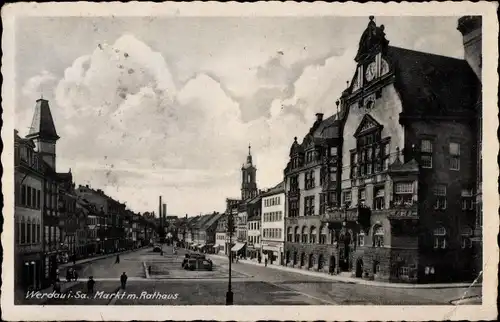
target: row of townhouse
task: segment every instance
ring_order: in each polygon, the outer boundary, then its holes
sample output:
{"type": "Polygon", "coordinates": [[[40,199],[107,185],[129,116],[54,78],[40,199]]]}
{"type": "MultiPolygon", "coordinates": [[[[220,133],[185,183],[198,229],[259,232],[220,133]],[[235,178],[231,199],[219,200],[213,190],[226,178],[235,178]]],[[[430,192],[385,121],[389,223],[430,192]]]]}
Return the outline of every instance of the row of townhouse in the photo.
{"type": "Polygon", "coordinates": [[[334,274],[345,274],[361,278],[407,283],[470,280],[479,275],[482,269],[481,148],[481,17],[466,16],[460,19],[457,28],[463,35],[465,59],[452,58],[391,46],[385,36],[384,26],[377,26],[372,16],[360,39],[358,51],[354,59],[357,65],[354,75],[334,107],[336,113],[326,118],[320,113],[300,143],[296,136],[292,143],[282,183],[267,191],[257,190],[256,171],[250,151],[242,168],[241,199],[228,199],[226,212],[219,222],[215,239],[221,253],[228,254],[230,248],[239,256],[254,258],[267,254],[270,261],[291,267],[334,274]],[[229,215],[234,219],[234,240],[228,237],[229,215]]]}
{"type": "Polygon", "coordinates": [[[215,253],[217,245],[216,240],[216,230],[219,221],[224,213],[214,212],[209,214],[189,217],[187,216],[177,221],[177,241],[181,243],[184,247],[203,252],[210,253],[215,253]]]}
{"type": "Polygon", "coordinates": [[[76,189],[71,171],[63,173],[56,171],[56,143],[59,139],[47,100],[39,99],[36,103],[32,123],[28,134],[24,138],[20,136],[18,131],[14,130],[14,162],[15,168],[14,179],[15,193],[14,226],[15,280],[16,289],[22,290],[43,288],[50,285],[56,277],[58,266],[61,262],[70,261],[102,253],[140,246],[148,242],[155,230],[152,222],[139,215],[125,209],[125,205],[104,194],[101,190],[95,190],[81,186],[76,189]]]}

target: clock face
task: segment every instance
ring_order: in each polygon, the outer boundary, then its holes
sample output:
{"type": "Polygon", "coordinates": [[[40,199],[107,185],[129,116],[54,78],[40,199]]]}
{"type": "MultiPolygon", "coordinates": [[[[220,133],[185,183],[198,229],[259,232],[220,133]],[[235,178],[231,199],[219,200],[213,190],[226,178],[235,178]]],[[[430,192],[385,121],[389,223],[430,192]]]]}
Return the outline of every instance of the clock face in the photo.
{"type": "Polygon", "coordinates": [[[365,77],[368,82],[374,79],[375,77],[376,70],[376,66],[375,62],[373,62],[367,66],[365,77]]]}

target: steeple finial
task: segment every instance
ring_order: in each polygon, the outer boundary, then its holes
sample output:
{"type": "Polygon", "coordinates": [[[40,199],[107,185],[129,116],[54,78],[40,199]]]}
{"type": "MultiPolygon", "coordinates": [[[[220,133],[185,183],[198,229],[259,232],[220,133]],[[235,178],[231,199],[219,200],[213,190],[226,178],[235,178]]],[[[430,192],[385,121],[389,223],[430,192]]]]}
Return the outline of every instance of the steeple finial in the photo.
{"type": "Polygon", "coordinates": [[[251,155],[251,146],[250,142],[248,147],[249,151],[249,155],[251,155]]]}

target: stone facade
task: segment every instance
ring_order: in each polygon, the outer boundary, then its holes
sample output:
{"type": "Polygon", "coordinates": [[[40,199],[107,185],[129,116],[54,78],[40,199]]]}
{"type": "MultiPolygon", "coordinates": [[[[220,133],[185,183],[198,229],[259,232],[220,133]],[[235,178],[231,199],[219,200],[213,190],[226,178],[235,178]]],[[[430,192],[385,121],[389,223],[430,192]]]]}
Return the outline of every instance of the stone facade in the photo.
{"type": "Polygon", "coordinates": [[[339,100],[340,110],[334,117],[340,129],[338,138],[317,130],[324,122],[321,115],[301,145],[295,140],[290,151],[290,162],[285,170],[287,201],[287,233],[286,252],[287,264],[304,268],[325,270],[325,265],[331,273],[350,272],[356,277],[396,282],[445,282],[471,279],[475,274],[473,264],[472,230],[478,221],[478,215],[474,206],[474,190],[477,186],[478,141],[477,124],[481,88],[473,69],[466,62],[477,62],[477,57],[468,57],[477,51],[477,41],[467,40],[466,61],[389,46],[382,26],[377,26],[372,16],[360,40],[359,50],[355,58],[357,65],[352,81],[339,100]],[[340,158],[335,164],[339,170],[332,199],[323,179],[321,190],[308,183],[331,156],[324,147],[335,146],[340,158]],[[326,192],[330,196],[314,203],[312,212],[309,204],[303,205],[310,196],[326,192]],[[308,151],[315,151],[311,160],[308,151]]]}

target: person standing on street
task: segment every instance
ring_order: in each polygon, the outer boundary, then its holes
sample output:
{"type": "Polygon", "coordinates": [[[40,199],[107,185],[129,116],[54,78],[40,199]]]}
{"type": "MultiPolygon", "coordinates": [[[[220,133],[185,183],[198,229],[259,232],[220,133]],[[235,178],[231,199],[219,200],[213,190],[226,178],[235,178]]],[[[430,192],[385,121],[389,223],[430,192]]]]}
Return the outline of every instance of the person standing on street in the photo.
{"type": "Polygon", "coordinates": [[[125,272],[124,271],[120,278],[121,283],[121,287],[124,291],[125,290],[126,284],[128,278],[125,272]]]}
{"type": "Polygon", "coordinates": [[[266,253],[265,252],[264,257],[265,267],[267,267],[268,261],[268,254],[266,253]]]}
{"type": "Polygon", "coordinates": [[[92,294],[94,293],[94,289],[95,281],[93,280],[93,276],[90,276],[87,282],[87,288],[88,294],[92,294]]]}
{"type": "Polygon", "coordinates": [[[61,283],[59,278],[57,278],[54,283],[53,288],[54,292],[58,294],[62,293],[61,292],[61,283]]]}
{"type": "Polygon", "coordinates": [[[120,263],[120,258],[119,253],[116,258],[115,264],[120,263]]]}

